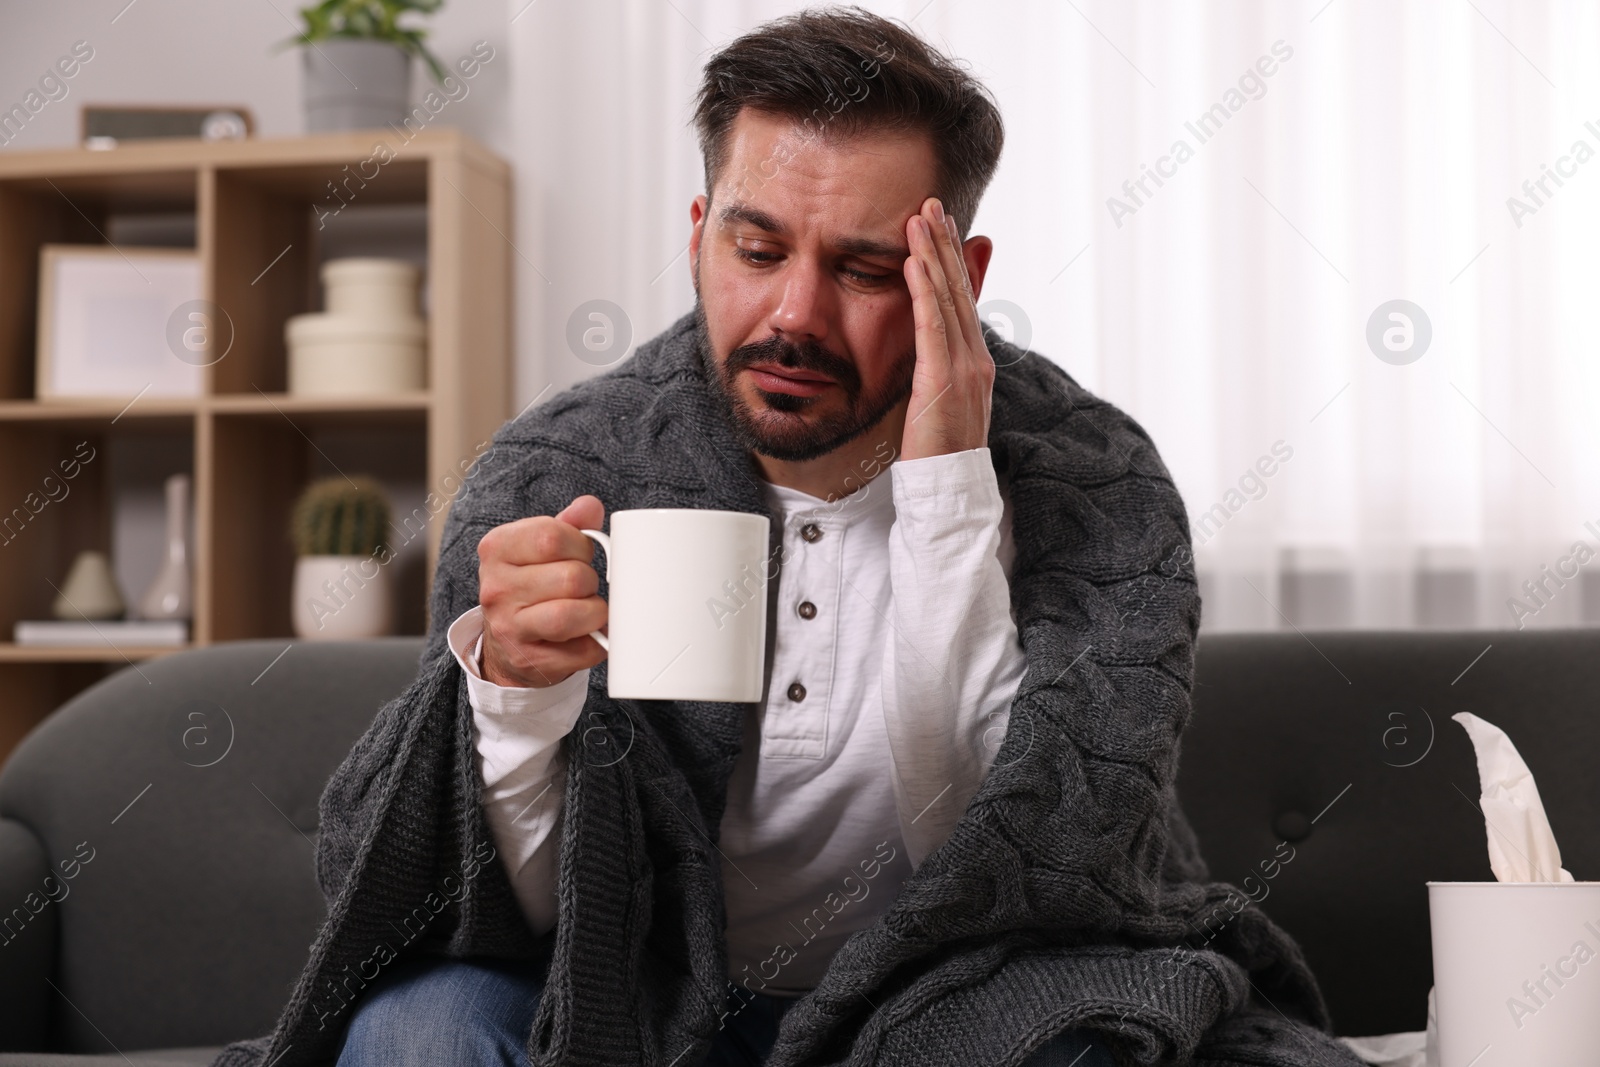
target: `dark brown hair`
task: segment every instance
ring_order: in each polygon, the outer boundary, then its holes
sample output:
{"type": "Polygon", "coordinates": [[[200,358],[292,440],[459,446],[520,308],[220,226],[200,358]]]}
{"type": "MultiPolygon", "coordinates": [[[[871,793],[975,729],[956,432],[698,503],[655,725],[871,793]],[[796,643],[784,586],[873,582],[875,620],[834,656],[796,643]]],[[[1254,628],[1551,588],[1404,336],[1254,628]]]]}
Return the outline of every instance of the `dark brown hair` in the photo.
{"type": "MultiPolygon", "coordinates": [[[[694,117],[705,168],[706,188],[710,195],[726,161],[728,130],[743,107],[794,119],[814,134],[841,138],[876,129],[925,132],[930,136],[936,164],[934,195],[940,198],[965,238],[982,195],[995,172],[1004,140],[999,110],[985,87],[951,58],[930,46],[907,27],[855,7],[804,10],[766,23],[722,48],[706,65],[694,117]]],[[[746,177],[756,182],[771,175],[746,177]]]]}

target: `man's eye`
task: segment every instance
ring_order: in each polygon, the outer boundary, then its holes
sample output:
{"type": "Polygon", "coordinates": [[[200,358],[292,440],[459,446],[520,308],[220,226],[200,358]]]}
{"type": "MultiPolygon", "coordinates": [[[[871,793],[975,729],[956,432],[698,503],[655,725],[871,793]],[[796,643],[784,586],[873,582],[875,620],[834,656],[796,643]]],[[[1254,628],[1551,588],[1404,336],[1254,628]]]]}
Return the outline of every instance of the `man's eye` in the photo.
{"type": "MultiPolygon", "coordinates": [[[[859,284],[876,286],[884,284],[896,276],[892,273],[876,273],[845,267],[841,272],[859,284]]],[[[734,252],[738,258],[755,265],[766,265],[781,259],[781,255],[776,253],[747,249],[735,245],[734,252]]]]}

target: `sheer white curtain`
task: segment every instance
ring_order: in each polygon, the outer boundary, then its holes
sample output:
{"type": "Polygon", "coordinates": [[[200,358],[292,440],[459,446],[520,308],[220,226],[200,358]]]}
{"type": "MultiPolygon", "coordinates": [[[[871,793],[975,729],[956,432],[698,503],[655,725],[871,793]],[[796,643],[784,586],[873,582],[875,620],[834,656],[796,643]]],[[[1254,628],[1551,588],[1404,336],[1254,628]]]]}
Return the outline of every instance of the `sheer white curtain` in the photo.
{"type": "MultiPolygon", "coordinates": [[[[1156,441],[1191,510],[1209,628],[1365,626],[1546,626],[1600,620],[1600,419],[1600,331],[1591,313],[1600,276],[1600,11],[1594,4],[1459,0],[1208,3],[919,0],[863,5],[911,25],[969,63],[997,96],[1009,142],[976,224],[998,245],[984,295],[994,316],[1095,391],[1135,414],[1156,441]],[[1378,333],[1411,328],[1408,352],[1368,345],[1369,319],[1400,299],[1405,320],[1379,315],[1378,333]]],[[[701,64],[719,44],[800,4],[719,0],[603,0],[593,3],[512,0],[519,213],[520,404],[592,373],[607,355],[578,357],[567,341],[569,316],[588,300],[607,299],[624,310],[634,343],[649,337],[693,304],[686,255],[688,201],[702,188],[699,160],[687,122],[701,64]]]]}

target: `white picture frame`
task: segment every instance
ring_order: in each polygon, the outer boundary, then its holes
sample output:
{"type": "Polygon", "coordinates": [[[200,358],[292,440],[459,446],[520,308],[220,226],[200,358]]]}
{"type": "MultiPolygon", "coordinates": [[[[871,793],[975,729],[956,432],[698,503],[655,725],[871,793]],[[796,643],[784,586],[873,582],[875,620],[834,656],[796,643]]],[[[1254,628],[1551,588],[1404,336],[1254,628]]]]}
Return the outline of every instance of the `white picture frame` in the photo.
{"type": "Polygon", "coordinates": [[[130,399],[136,396],[199,397],[204,389],[204,358],[179,357],[168,335],[182,336],[182,308],[203,300],[203,282],[198,252],[186,249],[47,244],[41,247],[40,262],[35,396],[38,400],[130,399]]]}

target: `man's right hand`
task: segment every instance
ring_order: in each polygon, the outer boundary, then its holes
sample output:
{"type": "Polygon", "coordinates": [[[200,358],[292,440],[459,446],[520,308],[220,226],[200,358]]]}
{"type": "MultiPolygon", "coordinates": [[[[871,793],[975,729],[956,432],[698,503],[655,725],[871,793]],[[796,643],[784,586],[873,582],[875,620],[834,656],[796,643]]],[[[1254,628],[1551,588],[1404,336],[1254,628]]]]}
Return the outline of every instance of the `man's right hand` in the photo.
{"type": "Polygon", "coordinates": [[[602,528],[604,504],[594,495],[579,496],[557,516],[532,516],[491,528],[479,541],[479,586],[484,625],[482,668],[485,679],[499,686],[542,688],[560,683],[573,674],[601,663],[608,655],[588,633],[605,628],[608,618],[608,603],[597,595],[599,577],[590,563],[596,543],[578,531],[602,528]]]}

